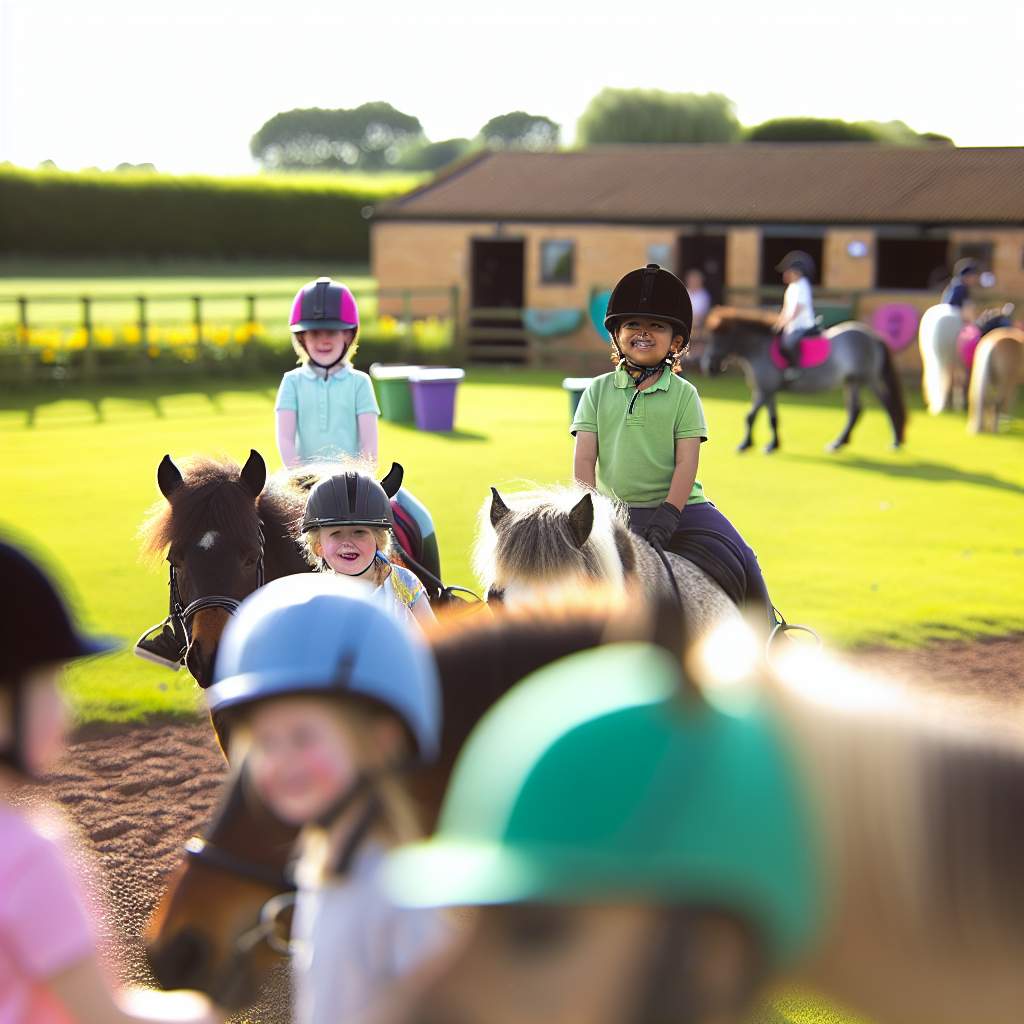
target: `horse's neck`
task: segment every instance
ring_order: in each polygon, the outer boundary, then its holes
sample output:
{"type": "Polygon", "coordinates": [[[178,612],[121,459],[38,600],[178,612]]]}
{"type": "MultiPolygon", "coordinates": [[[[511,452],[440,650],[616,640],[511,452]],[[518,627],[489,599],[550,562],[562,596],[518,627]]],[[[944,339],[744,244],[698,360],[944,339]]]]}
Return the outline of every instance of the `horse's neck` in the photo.
{"type": "Polygon", "coordinates": [[[227,793],[207,831],[206,839],[224,851],[242,856],[249,860],[277,867],[285,863],[298,834],[298,829],[284,824],[266,811],[254,806],[245,791],[246,786],[242,771],[237,771],[229,781],[227,793]]]}

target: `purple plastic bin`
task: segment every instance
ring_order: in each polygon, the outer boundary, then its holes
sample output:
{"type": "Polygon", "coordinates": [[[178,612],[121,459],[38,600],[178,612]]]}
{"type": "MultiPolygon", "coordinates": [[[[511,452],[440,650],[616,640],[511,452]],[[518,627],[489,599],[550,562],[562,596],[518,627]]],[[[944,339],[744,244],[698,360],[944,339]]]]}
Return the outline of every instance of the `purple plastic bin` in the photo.
{"type": "Polygon", "coordinates": [[[464,370],[456,368],[432,368],[420,367],[411,371],[409,377],[415,422],[419,430],[448,432],[454,428],[455,401],[458,384],[465,376],[464,370]]]}

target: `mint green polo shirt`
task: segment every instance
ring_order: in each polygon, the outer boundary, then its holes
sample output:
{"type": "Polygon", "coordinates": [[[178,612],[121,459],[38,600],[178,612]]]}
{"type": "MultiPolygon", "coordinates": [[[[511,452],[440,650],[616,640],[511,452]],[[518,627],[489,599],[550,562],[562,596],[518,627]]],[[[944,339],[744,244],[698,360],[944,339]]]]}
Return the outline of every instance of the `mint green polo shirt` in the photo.
{"type": "MultiPolygon", "coordinates": [[[[666,500],[675,466],[675,444],[678,439],[696,437],[707,441],[708,432],[700,398],[696,389],[689,381],[665,370],[656,383],[638,394],[632,380],[620,366],[613,372],[594,378],[581,397],[570,429],[573,436],[579,431],[596,433],[598,442],[597,484],[601,492],[636,507],[656,507],[666,500]],[[635,395],[637,399],[630,414],[628,408],[635,395]]],[[[700,481],[695,481],[687,505],[706,501],[700,481]]]]}
{"type": "Polygon", "coordinates": [[[275,403],[275,411],[290,410],[296,412],[296,451],[303,460],[334,457],[341,455],[359,456],[357,417],[364,413],[380,414],[370,377],[344,363],[339,369],[326,377],[305,365],[284,373],[275,403]]]}

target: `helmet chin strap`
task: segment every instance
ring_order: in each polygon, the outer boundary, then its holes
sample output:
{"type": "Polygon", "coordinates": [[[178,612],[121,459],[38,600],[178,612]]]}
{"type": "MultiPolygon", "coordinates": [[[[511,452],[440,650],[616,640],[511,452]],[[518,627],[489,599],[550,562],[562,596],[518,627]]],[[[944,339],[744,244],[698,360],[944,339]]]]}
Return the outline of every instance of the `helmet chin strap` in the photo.
{"type": "Polygon", "coordinates": [[[324,364],[317,361],[306,350],[309,357],[309,362],[315,367],[323,371],[325,381],[329,375],[329,371],[342,362],[347,352],[348,346],[346,345],[341,354],[336,360],[328,364],[324,364]]]}

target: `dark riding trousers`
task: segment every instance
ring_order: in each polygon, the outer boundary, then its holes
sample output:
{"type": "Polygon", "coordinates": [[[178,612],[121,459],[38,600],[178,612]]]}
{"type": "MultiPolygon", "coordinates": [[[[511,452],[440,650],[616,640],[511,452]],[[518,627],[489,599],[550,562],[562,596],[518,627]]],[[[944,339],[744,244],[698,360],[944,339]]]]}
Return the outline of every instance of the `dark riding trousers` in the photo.
{"type": "MultiPolygon", "coordinates": [[[[664,548],[689,560],[714,580],[738,607],[749,607],[766,616],[770,627],[775,625],[772,603],[755,553],[725,516],[710,502],[689,504],[683,509],[679,527],[664,548]]],[[[657,509],[651,508],[630,507],[630,528],[636,533],[641,532],[657,509]]]]}

